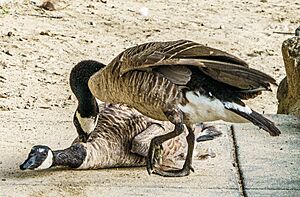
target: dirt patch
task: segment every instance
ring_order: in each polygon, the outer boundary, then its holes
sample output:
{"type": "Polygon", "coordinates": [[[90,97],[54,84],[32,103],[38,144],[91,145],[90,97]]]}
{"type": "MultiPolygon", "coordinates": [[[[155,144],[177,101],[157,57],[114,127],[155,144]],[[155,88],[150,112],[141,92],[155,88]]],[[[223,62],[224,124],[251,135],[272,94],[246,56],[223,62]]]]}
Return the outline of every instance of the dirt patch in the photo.
{"type": "MultiPolygon", "coordinates": [[[[90,1],[86,0],[74,1],[51,1],[57,9],[53,11],[48,11],[38,6],[44,2],[36,0],[19,3],[15,1],[8,1],[0,7],[0,62],[1,71],[0,86],[0,110],[31,109],[37,108],[60,109],[75,103],[68,84],[68,77],[71,67],[82,59],[93,59],[107,63],[115,56],[125,48],[141,43],[151,41],[162,41],[180,39],[188,39],[219,48],[234,54],[246,60],[253,67],[269,74],[276,78],[278,82],[284,77],[284,69],[280,49],[281,44],[289,35],[272,33],[276,32],[293,32],[299,23],[298,11],[300,6],[293,7],[295,3],[278,1],[262,1],[255,3],[239,1],[216,1],[212,4],[207,2],[170,0],[165,2],[140,0],[128,2],[122,1],[90,1]]],[[[275,113],[277,104],[275,96],[276,87],[273,87],[273,93],[265,93],[254,101],[250,101],[252,107],[266,113],[275,113]]]]}

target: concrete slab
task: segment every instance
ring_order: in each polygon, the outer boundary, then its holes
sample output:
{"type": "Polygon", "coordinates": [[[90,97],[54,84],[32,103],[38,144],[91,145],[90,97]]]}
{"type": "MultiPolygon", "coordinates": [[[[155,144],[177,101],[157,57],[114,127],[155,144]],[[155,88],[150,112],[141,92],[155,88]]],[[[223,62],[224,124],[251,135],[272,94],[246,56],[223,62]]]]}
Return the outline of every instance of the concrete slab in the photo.
{"type": "Polygon", "coordinates": [[[279,197],[299,197],[300,195],[300,191],[298,190],[282,190],[278,189],[274,190],[266,189],[252,189],[250,190],[246,190],[248,196],[259,197],[257,196],[267,197],[271,196],[274,197],[278,196],[279,197]]]}
{"type": "Polygon", "coordinates": [[[76,135],[71,119],[74,109],[65,108],[60,111],[46,110],[30,110],[8,111],[0,113],[0,136],[0,196],[96,196],[100,195],[119,196],[237,196],[244,194],[251,196],[299,196],[300,186],[300,173],[299,169],[300,159],[299,145],[300,141],[300,124],[299,119],[283,115],[271,117],[277,122],[283,134],[279,137],[271,137],[263,131],[250,124],[236,124],[234,132],[236,147],[231,136],[230,124],[218,123],[218,127],[223,131],[223,135],[214,141],[197,144],[196,150],[200,151],[211,146],[217,157],[204,160],[194,159],[194,167],[196,172],[187,177],[179,178],[163,178],[155,175],[149,176],[144,168],[121,168],[79,171],[59,168],[40,171],[20,171],[18,166],[24,160],[32,146],[38,144],[45,144],[55,149],[68,147],[76,135]],[[235,159],[233,153],[237,147],[237,162],[235,159]],[[241,173],[242,180],[240,180],[237,171],[241,173]],[[241,182],[245,188],[241,192],[241,182]],[[239,170],[236,164],[238,161],[239,170]]]}
{"type": "Polygon", "coordinates": [[[155,175],[149,176],[144,167],[140,168],[122,168],[80,171],[81,170],[53,169],[41,171],[19,171],[19,165],[26,157],[31,147],[37,144],[44,144],[48,145],[54,149],[59,148],[64,148],[70,145],[76,134],[71,121],[74,109],[62,109],[61,111],[45,110],[30,110],[8,111],[0,113],[0,135],[2,136],[0,140],[0,196],[102,196],[106,195],[111,196],[205,196],[239,196],[239,188],[237,182],[235,170],[232,164],[232,148],[229,137],[226,131],[228,126],[224,124],[219,126],[224,132],[223,136],[214,141],[198,144],[197,151],[206,147],[212,147],[217,157],[205,160],[194,160],[195,173],[187,177],[177,178],[163,178],[155,175]]]}
{"type": "Polygon", "coordinates": [[[265,132],[249,124],[235,124],[235,133],[238,155],[238,159],[246,193],[250,196],[299,196],[300,188],[300,138],[300,119],[292,116],[282,115],[272,116],[270,118],[274,120],[282,131],[282,134],[278,137],[271,137],[265,132]]]}

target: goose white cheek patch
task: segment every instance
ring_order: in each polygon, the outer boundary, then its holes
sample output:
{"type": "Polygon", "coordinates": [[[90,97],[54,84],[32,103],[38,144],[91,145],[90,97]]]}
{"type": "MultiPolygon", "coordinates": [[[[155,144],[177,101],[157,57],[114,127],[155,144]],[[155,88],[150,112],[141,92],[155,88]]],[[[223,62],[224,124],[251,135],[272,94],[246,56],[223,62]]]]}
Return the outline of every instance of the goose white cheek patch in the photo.
{"type": "Polygon", "coordinates": [[[53,163],[53,154],[51,150],[48,150],[48,154],[47,157],[43,163],[37,168],[35,169],[47,169],[51,167],[53,163]]]}
{"type": "Polygon", "coordinates": [[[84,132],[88,134],[94,130],[96,126],[98,119],[98,115],[97,117],[85,118],[81,117],[81,116],[78,112],[77,110],[76,115],[76,116],[84,132]]]}

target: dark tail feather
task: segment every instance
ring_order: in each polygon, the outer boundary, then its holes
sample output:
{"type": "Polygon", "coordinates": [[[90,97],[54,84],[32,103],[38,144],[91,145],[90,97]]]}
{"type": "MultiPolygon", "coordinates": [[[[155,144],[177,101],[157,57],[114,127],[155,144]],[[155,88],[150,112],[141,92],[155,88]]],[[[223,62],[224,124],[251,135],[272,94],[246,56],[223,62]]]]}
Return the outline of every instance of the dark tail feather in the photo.
{"type": "Polygon", "coordinates": [[[282,133],[280,132],[281,131],[277,128],[273,122],[266,118],[262,115],[253,110],[252,109],[252,113],[250,114],[236,110],[237,109],[230,109],[226,108],[231,111],[232,111],[250,121],[257,126],[263,129],[268,132],[271,136],[277,136],[282,133]]]}

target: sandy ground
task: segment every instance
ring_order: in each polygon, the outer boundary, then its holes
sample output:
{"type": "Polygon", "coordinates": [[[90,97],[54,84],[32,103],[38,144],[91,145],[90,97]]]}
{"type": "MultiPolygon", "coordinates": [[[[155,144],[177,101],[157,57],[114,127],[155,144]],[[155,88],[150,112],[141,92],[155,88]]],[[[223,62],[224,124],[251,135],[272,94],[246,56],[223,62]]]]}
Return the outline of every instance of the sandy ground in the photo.
{"type": "MultiPolygon", "coordinates": [[[[9,110],[46,108],[57,110],[67,107],[74,107],[75,103],[68,84],[68,78],[70,70],[74,64],[84,59],[93,59],[107,63],[115,56],[125,48],[141,43],[151,41],[161,41],[181,39],[188,39],[227,51],[244,59],[253,67],[267,73],[276,78],[279,83],[284,76],[284,68],[280,50],[282,41],[291,36],[273,33],[274,31],[293,32],[300,22],[299,14],[300,6],[296,1],[286,1],[274,0],[252,3],[245,1],[216,1],[212,2],[195,0],[183,1],[175,0],[163,1],[108,1],[104,4],[100,1],[79,0],[66,2],[60,1],[56,4],[58,11],[44,11],[36,7],[33,2],[39,5],[39,1],[25,1],[25,3],[9,3],[0,10],[0,64],[1,68],[0,79],[0,110],[9,110]],[[148,7],[148,16],[144,16],[140,12],[148,7]],[[10,31],[11,36],[7,36],[10,31]]],[[[277,103],[275,96],[276,87],[273,87],[273,92],[265,93],[250,103],[252,107],[262,112],[275,114],[277,103]]]]}
{"type": "MultiPolygon", "coordinates": [[[[18,116],[29,114],[34,118],[31,112],[38,113],[35,117],[52,120],[58,120],[62,116],[69,121],[66,128],[58,128],[67,130],[68,137],[72,136],[73,128],[71,122],[71,116],[76,107],[75,97],[71,93],[68,83],[70,69],[78,62],[84,59],[93,59],[107,63],[120,52],[126,48],[134,45],[150,41],[161,41],[181,39],[188,39],[227,51],[240,57],[248,62],[252,67],[268,73],[276,79],[278,83],[284,76],[284,68],[280,49],[283,41],[292,36],[273,32],[293,32],[300,25],[300,4],[293,0],[263,0],[254,2],[234,0],[226,1],[172,0],[164,1],[154,0],[150,1],[142,0],[131,1],[111,0],[103,1],[95,0],[57,1],[53,4],[57,7],[57,11],[46,11],[37,7],[42,2],[35,0],[21,2],[12,1],[4,4],[0,0],[0,53],[0,113],[11,111],[18,116]]],[[[26,153],[31,145],[43,142],[49,144],[45,136],[49,135],[47,127],[36,127],[27,122],[20,121],[17,125],[21,131],[34,130],[22,135],[22,142],[16,148],[23,149],[27,147],[26,153]],[[37,129],[41,129],[42,136],[37,135],[37,129]]],[[[255,109],[264,113],[277,113],[276,87],[273,87],[273,92],[266,92],[248,104],[255,109]]],[[[14,133],[8,132],[8,128],[0,128],[1,137],[0,142],[2,149],[13,142],[14,133]]],[[[56,138],[62,140],[49,145],[62,146],[68,146],[64,133],[58,133],[56,138]]],[[[12,122],[14,117],[8,116],[3,121],[12,122]]],[[[11,163],[14,169],[17,163],[11,163]]]]}

